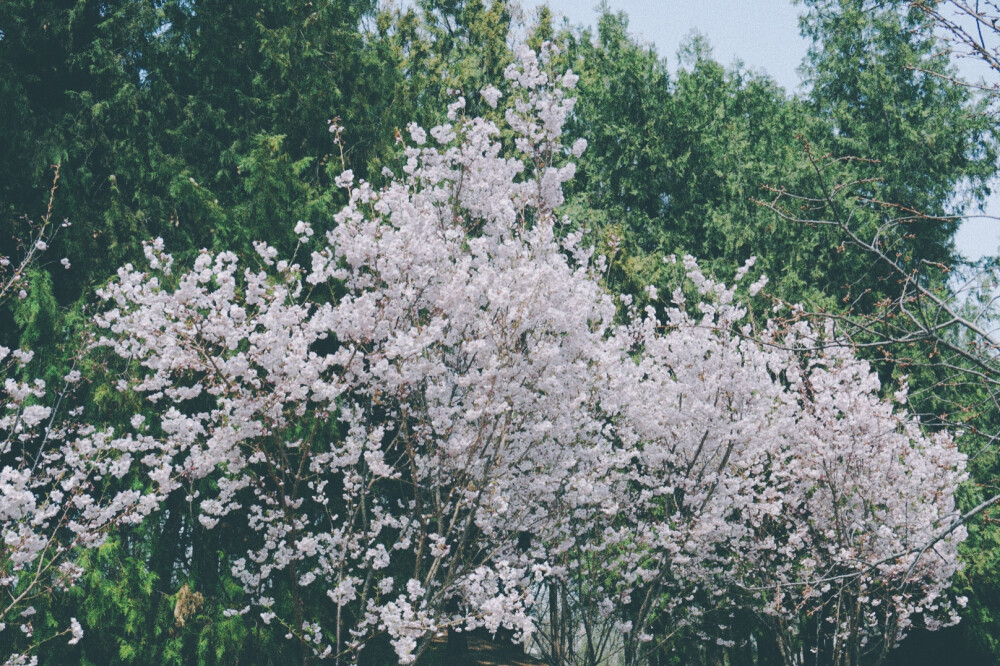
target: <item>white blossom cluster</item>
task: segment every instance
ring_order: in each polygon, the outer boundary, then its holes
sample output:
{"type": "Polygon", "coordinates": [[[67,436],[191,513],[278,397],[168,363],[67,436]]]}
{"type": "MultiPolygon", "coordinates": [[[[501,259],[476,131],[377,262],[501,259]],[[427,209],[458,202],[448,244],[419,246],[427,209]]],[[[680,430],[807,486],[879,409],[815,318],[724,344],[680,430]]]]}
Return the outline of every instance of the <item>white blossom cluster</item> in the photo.
{"type": "MultiPolygon", "coordinates": [[[[125,266],[103,291],[102,344],[142,368],[119,387],[144,394],[157,416],[132,418],[132,432],[120,435],[83,426],[48,439],[43,385],[7,380],[0,443],[26,452],[0,471],[0,525],[9,554],[0,559],[0,585],[16,589],[23,571],[51,551],[97,544],[112,523],[142,519],[169,493],[183,492],[206,530],[232,520],[256,535],[244,552],[228,554],[265,625],[277,619],[321,658],[357,652],[376,634],[388,634],[401,663],[411,663],[434,635],[450,628],[507,628],[523,641],[539,628],[538,588],[597,558],[605,573],[589,600],[627,640],[648,641],[653,616],[691,624],[712,607],[751,608],[784,627],[804,613],[824,612],[847,631],[897,639],[918,614],[926,624],[956,620],[944,590],[956,569],[961,527],[921,553],[957,517],[953,492],[964,477],[964,459],[947,435],[925,436],[916,420],[879,397],[879,381],[868,365],[835,344],[814,348],[817,333],[804,323],[750,329],[735,290],[702,274],[693,258],[683,259],[694,304],[678,289],[662,308],[638,311],[600,286],[603,265],[555,215],[585,142],[566,150],[560,142],[576,76],[548,74],[549,54],[522,49],[507,71],[512,105],[504,118],[515,139],[505,148],[495,123],[462,115],[464,99],[449,108],[449,123],[426,131],[412,124],[401,173],[380,189],[346,171],[336,181],[350,199],[325,235],[300,221],[294,230],[311,257],[302,264],[259,242],[255,269],[231,253],[202,253],[189,271],[177,272],[159,240],[146,246],[148,268],[125,266]],[[329,609],[303,620],[282,617],[270,596],[277,575],[292,575],[299,588],[319,591],[329,609]],[[99,482],[138,471],[149,482],[145,493],[99,482]],[[189,490],[211,478],[211,493],[189,490]]],[[[503,95],[492,86],[482,93],[492,107],[503,95]]]]}

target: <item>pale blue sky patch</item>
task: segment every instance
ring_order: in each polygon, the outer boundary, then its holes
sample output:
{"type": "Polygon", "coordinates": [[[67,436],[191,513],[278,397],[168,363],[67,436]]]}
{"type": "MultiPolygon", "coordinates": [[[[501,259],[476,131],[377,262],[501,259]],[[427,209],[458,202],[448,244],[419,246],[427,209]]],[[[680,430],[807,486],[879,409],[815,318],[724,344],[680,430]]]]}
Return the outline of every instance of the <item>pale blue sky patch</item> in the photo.
{"type": "MultiPolygon", "coordinates": [[[[712,47],[715,59],[724,65],[732,65],[741,59],[749,70],[768,73],[785,89],[792,92],[798,89],[800,78],[796,70],[806,54],[809,43],[799,35],[798,22],[799,8],[784,0],[713,0],[702,2],[686,0],[612,0],[607,4],[613,12],[623,11],[629,16],[629,31],[645,42],[655,45],[660,56],[665,57],[671,73],[677,68],[677,48],[695,31],[705,35],[712,47]]],[[[551,0],[548,6],[575,24],[595,25],[599,2],[592,0],[551,0]]],[[[541,3],[528,0],[524,6],[532,10],[541,3]]]]}

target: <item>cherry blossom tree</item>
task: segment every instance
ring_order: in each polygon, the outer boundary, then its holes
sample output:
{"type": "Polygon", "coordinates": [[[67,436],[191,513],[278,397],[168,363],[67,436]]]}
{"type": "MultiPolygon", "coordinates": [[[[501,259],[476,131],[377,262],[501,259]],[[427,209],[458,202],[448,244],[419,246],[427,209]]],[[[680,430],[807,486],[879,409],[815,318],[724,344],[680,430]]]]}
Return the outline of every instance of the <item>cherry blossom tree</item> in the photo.
{"type": "Polygon", "coordinates": [[[728,641],[723,614],[739,609],[756,613],[787,636],[786,663],[803,661],[795,637],[805,616],[831,618],[816,645],[841,663],[857,663],[867,645],[891,646],[912,622],[955,621],[944,590],[957,565],[954,489],[964,476],[964,460],[946,435],[926,436],[915,419],[882,398],[872,369],[835,346],[818,354],[799,342],[817,335],[807,324],[753,323],[738,293],[753,299],[765,280],[741,286],[753,263],[740,270],[736,286],[717,283],[684,257],[685,284],[643,312],[601,286],[606,263],[581,244],[582,229],[556,213],[585,142],[562,146],[562,125],[573,109],[574,73],[552,74],[548,46],[540,56],[522,47],[506,73],[508,92],[491,87],[480,93],[491,107],[510,94],[504,125],[464,115],[461,96],[449,108],[449,122],[428,131],[410,124],[399,173],[389,171],[381,189],[345,170],[336,181],[350,199],[324,235],[298,222],[299,250],[287,259],[262,242],[249,262],[230,252],[202,252],[189,270],[178,269],[161,240],[146,244],[146,266],[125,265],[102,291],[101,344],[132,364],[118,388],[143,396],[149,408],[122,434],[85,425],[61,428],[56,444],[39,385],[8,380],[4,481],[0,512],[14,572],[33,565],[41,581],[74,550],[99,543],[108,526],[142,519],[170,493],[183,493],[204,529],[249,525],[249,535],[228,560],[252,603],[229,611],[278,628],[311,658],[351,661],[386,635],[400,663],[412,663],[441,633],[504,627],[523,643],[540,631],[552,663],[598,662],[593,642],[578,650],[577,626],[594,628],[632,664],[641,662],[644,646],[677,627],[693,626],[708,639],[728,641]],[[574,603],[559,601],[572,584],[574,603]],[[600,574],[581,583],[582,570],[600,574]]]}

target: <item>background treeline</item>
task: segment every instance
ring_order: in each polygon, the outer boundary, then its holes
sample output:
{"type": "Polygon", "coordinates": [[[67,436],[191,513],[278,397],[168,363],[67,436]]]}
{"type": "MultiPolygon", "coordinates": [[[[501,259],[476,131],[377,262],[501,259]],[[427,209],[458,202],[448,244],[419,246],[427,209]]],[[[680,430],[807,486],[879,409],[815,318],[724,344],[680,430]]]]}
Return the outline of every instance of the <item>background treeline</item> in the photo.
{"type": "MultiPolygon", "coordinates": [[[[691,253],[724,279],[753,254],[770,278],[768,293],[808,309],[877,320],[882,307],[900,292],[899,280],[827,225],[788,222],[786,216],[820,220],[846,215],[861,235],[870,237],[901,210],[914,212],[908,223],[892,225],[881,240],[903,266],[954,266],[956,215],[983,197],[996,170],[996,120],[968,88],[933,73],[951,71],[924,15],[903,1],[807,0],[802,27],[813,45],[803,66],[807,91],[795,97],[764,75],[718,64],[704,40],[694,37],[678,49],[679,66],[672,75],[662,56],[629,35],[627,16],[604,11],[594,31],[557,22],[545,7],[531,11],[497,0],[422,0],[389,10],[373,0],[4,0],[0,5],[0,256],[16,254],[29,222],[45,213],[55,164],[61,165],[52,219],[72,223],[57,235],[46,266],[32,273],[26,297],[0,313],[0,345],[31,344],[58,377],[77,354],[91,295],[122,263],[141,261],[141,241],[159,236],[181,260],[204,248],[245,253],[258,238],[292,254],[297,219],[325,231],[344,200],[331,181],[345,167],[377,183],[398,154],[396,138],[412,120],[428,127],[440,119],[455,89],[467,95],[471,114],[493,114],[476,92],[501,78],[516,39],[559,43],[561,64],[581,75],[570,139],[588,139],[564,212],[610,260],[608,285],[644,299],[644,286],[668,284],[665,255],[691,253]],[[342,151],[328,129],[334,117],[344,128],[342,151]]],[[[116,533],[90,557],[86,581],[40,610],[39,634],[76,614],[87,627],[86,638],[74,647],[57,640],[40,652],[43,664],[289,663],[302,660],[297,648],[253,614],[225,616],[222,610],[244,606],[224,556],[247,535],[204,528],[186,512],[182,498],[173,500],[154,521],[116,533]]],[[[1000,647],[1000,532],[987,515],[969,526],[965,571],[955,585],[971,599],[961,626],[934,634],[917,632],[895,653],[897,663],[999,663],[1000,647]]],[[[971,455],[972,482],[962,493],[968,507],[995,493],[998,449],[987,435],[1000,421],[975,384],[954,381],[954,368],[934,364],[934,345],[915,340],[907,357],[930,360],[918,365],[871,352],[886,380],[908,374],[912,406],[931,427],[962,420],[971,424],[961,443],[971,455]]],[[[767,664],[775,657],[754,617],[734,618],[737,647],[726,648],[680,633],[660,646],[651,664],[767,664]]],[[[104,367],[89,357],[88,418],[114,424],[120,395],[111,389],[122,367],[104,367]]],[[[948,292],[947,271],[922,271],[928,288],[948,292]]]]}

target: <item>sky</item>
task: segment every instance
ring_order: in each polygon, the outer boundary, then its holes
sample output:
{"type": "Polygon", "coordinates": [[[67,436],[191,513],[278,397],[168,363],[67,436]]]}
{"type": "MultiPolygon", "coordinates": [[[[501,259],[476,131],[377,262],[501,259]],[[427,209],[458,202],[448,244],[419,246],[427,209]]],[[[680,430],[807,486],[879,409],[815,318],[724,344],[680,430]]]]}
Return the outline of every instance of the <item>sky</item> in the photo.
{"type": "MultiPolygon", "coordinates": [[[[696,30],[707,37],[716,59],[725,66],[741,61],[747,69],[768,74],[790,93],[802,90],[797,69],[805,56],[809,45],[799,34],[798,17],[802,7],[787,0],[607,0],[611,11],[623,11],[629,16],[629,31],[644,42],[652,44],[660,56],[666,58],[668,69],[673,72],[677,64],[676,52],[680,44],[696,30]]],[[[974,217],[964,221],[956,237],[956,246],[967,258],[976,259],[988,254],[996,254],[1000,245],[1000,221],[974,217]]],[[[595,25],[599,0],[549,0],[548,6],[574,24],[595,25]]],[[[1000,191],[989,199],[984,213],[1000,217],[1000,191]]],[[[537,0],[523,0],[524,9],[531,11],[541,3],[537,0]]],[[[1000,181],[992,189],[1000,190],[1000,181]]],[[[978,72],[970,76],[978,78],[978,72]]]]}

